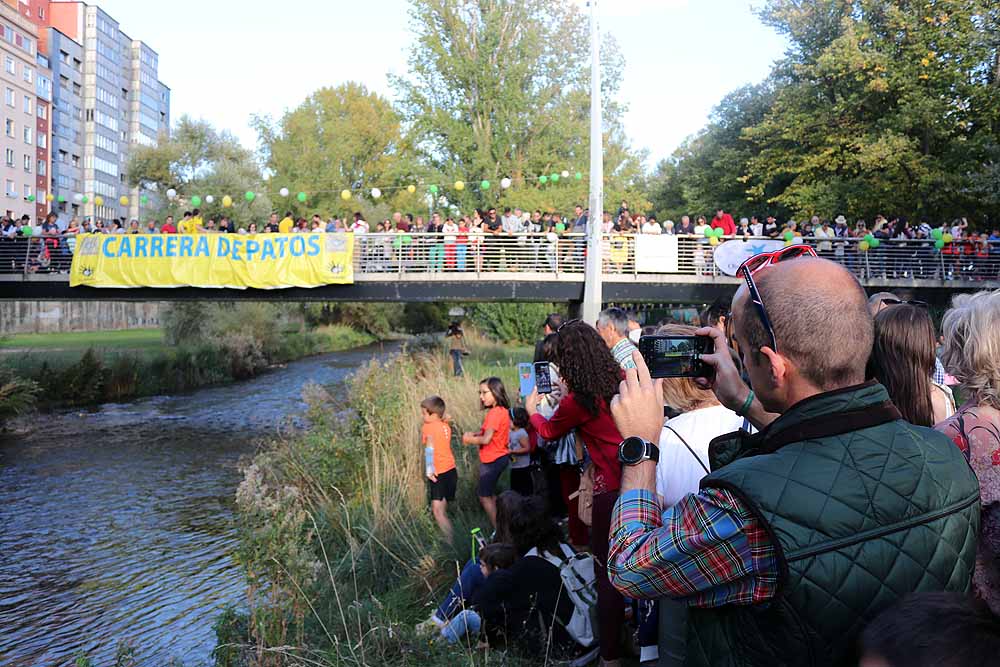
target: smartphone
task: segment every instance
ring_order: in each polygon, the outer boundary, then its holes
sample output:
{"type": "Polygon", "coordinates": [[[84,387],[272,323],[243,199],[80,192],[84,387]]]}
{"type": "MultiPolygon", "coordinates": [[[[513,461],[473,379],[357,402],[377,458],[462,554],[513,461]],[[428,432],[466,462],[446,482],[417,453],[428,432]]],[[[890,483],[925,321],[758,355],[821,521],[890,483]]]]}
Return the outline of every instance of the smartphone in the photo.
{"type": "Polygon", "coordinates": [[[549,365],[548,361],[543,361],[534,363],[534,369],[535,385],[539,394],[550,394],[553,390],[549,365]]]}
{"type": "Polygon", "coordinates": [[[529,395],[534,390],[535,384],[535,376],[531,363],[518,363],[519,389],[520,396],[525,397],[529,395]]]}
{"type": "Polygon", "coordinates": [[[711,377],[712,368],[700,360],[700,356],[713,352],[713,340],[708,337],[693,336],[651,335],[652,336],[641,336],[638,347],[650,372],[652,378],[680,378],[711,377]]]}

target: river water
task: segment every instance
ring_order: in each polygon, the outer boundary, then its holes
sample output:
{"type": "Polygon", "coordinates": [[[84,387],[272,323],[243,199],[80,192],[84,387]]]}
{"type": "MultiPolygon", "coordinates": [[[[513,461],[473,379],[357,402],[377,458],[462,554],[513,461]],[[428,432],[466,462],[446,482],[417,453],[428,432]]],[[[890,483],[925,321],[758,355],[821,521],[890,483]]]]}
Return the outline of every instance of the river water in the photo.
{"type": "Polygon", "coordinates": [[[92,656],[97,667],[111,666],[119,639],[135,645],[141,665],[161,666],[176,658],[186,666],[208,665],[215,640],[211,625],[222,606],[243,601],[244,579],[232,556],[238,542],[233,523],[233,498],[240,479],[239,460],[254,451],[254,445],[302,408],[301,389],[306,382],[337,383],[382,350],[369,348],[297,361],[249,382],[207,389],[181,396],[148,398],[127,404],[104,405],[97,411],[35,416],[27,434],[0,437],[0,666],[67,665],[80,651],[92,656]]]}

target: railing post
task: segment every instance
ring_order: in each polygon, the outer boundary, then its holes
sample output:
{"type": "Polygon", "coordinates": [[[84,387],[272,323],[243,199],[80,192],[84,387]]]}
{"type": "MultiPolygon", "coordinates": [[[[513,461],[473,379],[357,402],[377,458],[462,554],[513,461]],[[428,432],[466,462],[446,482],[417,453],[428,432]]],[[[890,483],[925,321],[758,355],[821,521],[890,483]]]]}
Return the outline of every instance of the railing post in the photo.
{"type": "Polygon", "coordinates": [[[870,260],[869,262],[870,252],[863,252],[865,267],[865,278],[870,280],[872,277],[870,266],[870,260]]]}
{"type": "Polygon", "coordinates": [[[22,270],[22,275],[26,277],[29,271],[28,270],[30,258],[32,239],[34,237],[27,237],[26,250],[22,270]]]}
{"type": "Polygon", "coordinates": [[[947,280],[943,252],[937,249],[940,269],[940,280],[943,281],[947,280]]]}

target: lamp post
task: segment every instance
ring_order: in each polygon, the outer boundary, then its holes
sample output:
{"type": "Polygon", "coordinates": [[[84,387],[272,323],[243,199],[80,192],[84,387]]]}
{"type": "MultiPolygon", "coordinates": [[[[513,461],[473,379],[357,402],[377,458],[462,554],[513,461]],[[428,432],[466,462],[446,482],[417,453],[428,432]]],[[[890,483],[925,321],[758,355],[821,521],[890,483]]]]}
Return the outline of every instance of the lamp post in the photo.
{"type": "Polygon", "coordinates": [[[596,323],[602,304],[602,263],[601,224],[603,220],[603,133],[601,93],[600,48],[600,31],[598,19],[597,0],[590,0],[591,52],[591,120],[590,143],[590,186],[584,295],[582,314],[584,321],[592,324],[596,323]]]}

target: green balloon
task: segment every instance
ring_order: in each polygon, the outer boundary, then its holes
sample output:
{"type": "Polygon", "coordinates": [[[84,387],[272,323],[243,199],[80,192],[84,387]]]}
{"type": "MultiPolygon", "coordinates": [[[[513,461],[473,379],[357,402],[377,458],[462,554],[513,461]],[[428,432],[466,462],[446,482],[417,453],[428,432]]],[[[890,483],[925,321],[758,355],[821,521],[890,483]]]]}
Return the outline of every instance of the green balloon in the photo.
{"type": "Polygon", "coordinates": [[[144,205],[148,204],[149,200],[148,196],[144,195],[143,194],[140,198],[140,202],[143,206],[144,205]]]}
{"type": "Polygon", "coordinates": [[[943,232],[941,228],[936,228],[931,231],[931,237],[937,240],[942,240],[943,236],[943,232]]]}
{"type": "Polygon", "coordinates": [[[65,196],[61,195],[60,194],[57,198],[57,201],[60,203],[64,203],[66,200],[65,196]]]}
{"type": "Polygon", "coordinates": [[[83,204],[85,204],[89,202],[89,197],[85,195],[84,194],[81,200],[83,204]]]}
{"type": "Polygon", "coordinates": [[[304,192],[299,192],[297,195],[297,200],[301,203],[305,203],[307,200],[307,194],[304,192]]]}
{"type": "Polygon", "coordinates": [[[489,190],[491,186],[491,184],[489,180],[483,180],[481,183],[481,190],[489,190]]]}
{"type": "Polygon", "coordinates": [[[705,231],[704,229],[704,234],[706,238],[710,238],[714,236],[714,229],[710,227],[706,227],[705,231]]]}
{"type": "Polygon", "coordinates": [[[548,176],[544,175],[540,175],[538,179],[539,183],[545,185],[548,181],[548,176]]]}
{"type": "Polygon", "coordinates": [[[939,239],[935,241],[935,248],[939,249],[939,250],[944,248],[945,244],[943,240],[944,239],[939,239]]]}
{"type": "Polygon", "coordinates": [[[580,180],[582,180],[583,176],[581,172],[576,172],[575,175],[575,179],[579,181],[580,180]]]}
{"type": "Polygon", "coordinates": [[[724,236],[724,230],[720,228],[716,228],[718,229],[715,229],[715,236],[720,238],[724,236]]]}
{"type": "Polygon", "coordinates": [[[791,230],[787,230],[789,231],[784,232],[783,236],[784,240],[788,241],[792,241],[794,238],[794,234],[791,230]]]}
{"type": "Polygon", "coordinates": [[[245,198],[247,202],[252,202],[256,199],[256,195],[255,193],[251,191],[247,191],[245,194],[245,198]]]}
{"type": "Polygon", "coordinates": [[[200,196],[194,195],[191,199],[191,203],[192,207],[199,208],[202,204],[202,200],[200,196]]]}
{"type": "Polygon", "coordinates": [[[551,182],[555,183],[559,181],[560,177],[560,174],[556,173],[552,173],[550,177],[551,182]]]}
{"type": "Polygon", "coordinates": [[[438,194],[439,189],[437,185],[430,185],[429,190],[430,193],[435,195],[438,194]]]}
{"type": "Polygon", "coordinates": [[[870,244],[868,245],[872,245],[873,241],[875,241],[875,236],[874,238],[873,234],[869,233],[862,238],[870,244]]]}
{"type": "Polygon", "coordinates": [[[880,243],[880,239],[876,238],[873,237],[871,241],[869,241],[869,244],[871,248],[875,248],[879,247],[880,243]]]}
{"type": "Polygon", "coordinates": [[[30,202],[34,202],[36,198],[35,197],[34,195],[29,195],[26,199],[30,202]]]}

